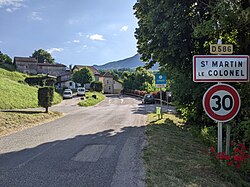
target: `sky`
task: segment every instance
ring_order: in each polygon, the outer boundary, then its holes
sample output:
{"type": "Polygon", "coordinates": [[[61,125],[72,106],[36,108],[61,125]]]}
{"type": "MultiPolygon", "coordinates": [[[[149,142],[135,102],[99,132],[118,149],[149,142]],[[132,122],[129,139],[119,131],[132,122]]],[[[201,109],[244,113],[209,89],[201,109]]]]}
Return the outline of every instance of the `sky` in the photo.
{"type": "Polygon", "coordinates": [[[134,36],[134,32],[137,25],[137,20],[134,15],[133,5],[136,3],[136,0],[0,0],[0,51],[5,54],[9,55],[12,59],[16,56],[21,57],[30,57],[34,51],[40,49],[44,49],[50,53],[57,63],[61,63],[69,66],[70,64],[77,65],[101,65],[113,61],[119,60],[133,56],[137,53],[136,44],[136,40],[134,36]]]}

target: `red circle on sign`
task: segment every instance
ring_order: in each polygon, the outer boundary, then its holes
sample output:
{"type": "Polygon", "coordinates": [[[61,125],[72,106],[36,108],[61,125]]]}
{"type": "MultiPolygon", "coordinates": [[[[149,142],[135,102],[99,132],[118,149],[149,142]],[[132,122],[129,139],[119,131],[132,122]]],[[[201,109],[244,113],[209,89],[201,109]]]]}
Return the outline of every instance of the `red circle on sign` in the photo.
{"type": "Polygon", "coordinates": [[[203,106],[208,116],[213,119],[220,122],[225,122],[230,120],[235,117],[239,110],[240,106],[240,98],[238,93],[232,86],[225,84],[218,84],[209,88],[205,94],[204,93],[203,102],[203,106]],[[233,107],[231,111],[228,114],[224,115],[219,115],[214,112],[210,105],[210,101],[213,94],[218,91],[226,91],[232,95],[233,99],[233,107]]]}

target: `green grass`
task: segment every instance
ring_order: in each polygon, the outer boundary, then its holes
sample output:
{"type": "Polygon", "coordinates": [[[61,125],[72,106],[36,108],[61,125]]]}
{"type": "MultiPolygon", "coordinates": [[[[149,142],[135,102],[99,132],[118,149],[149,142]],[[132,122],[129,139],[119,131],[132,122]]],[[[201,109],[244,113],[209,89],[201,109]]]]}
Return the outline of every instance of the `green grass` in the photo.
{"type": "Polygon", "coordinates": [[[29,76],[28,75],[20,73],[16,71],[9,71],[5,69],[1,68],[1,65],[0,68],[0,72],[1,78],[5,78],[15,81],[19,82],[17,81],[24,81],[25,78],[29,76]]]}
{"type": "MultiPolygon", "coordinates": [[[[7,71],[12,67],[11,65],[8,69],[6,65],[0,64],[0,109],[14,109],[31,108],[38,107],[38,98],[37,100],[38,89],[37,87],[33,87],[23,83],[25,78],[29,76],[28,75],[14,71],[7,71]]],[[[62,101],[62,99],[60,95],[56,93],[55,92],[54,100],[53,104],[56,104],[62,101]]]]}
{"type": "Polygon", "coordinates": [[[169,186],[167,187],[175,186],[226,186],[233,186],[232,184],[225,181],[217,175],[214,164],[208,156],[204,154],[204,150],[207,149],[202,143],[193,137],[191,133],[183,127],[181,120],[170,114],[164,114],[164,118],[158,121],[157,114],[150,114],[148,117],[148,125],[146,128],[146,132],[148,144],[144,150],[144,160],[146,168],[146,186],[169,186]]]}
{"type": "Polygon", "coordinates": [[[93,106],[97,104],[105,99],[105,97],[102,93],[96,92],[86,92],[86,100],[84,100],[80,102],[79,103],[80,106],[88,107],[89,106],[93,106]],[[97,97],[96,99],[91,96],[95,94],[97,97]]]}
{"type": "MultiPolygon", "coordinates": [[[[6,78],[0,78],[0,96],[1,94],[0,101],[0,109],[16,109],[29,108],[33,108],[38,107],[38,88],[26,85],[27,84],[22,84],[6,78]]],[[[55,93],[54,100],[54,104],[61,102],[62,100],[61,96],[57,93],[55,93]]]]}
{"type": "Polygon", "coordinates": [[[0,136],[9,134],[15,132],[34,126],[39,125],[40,123],[44,123],[53,120],[62,116],[62,114],[57,112],[52,112],[46,113],[38,111],[25,111],[21,110],[23,111],[18,111],[12,112],[14,111],[4,112],[0,112],[0,136]]]}

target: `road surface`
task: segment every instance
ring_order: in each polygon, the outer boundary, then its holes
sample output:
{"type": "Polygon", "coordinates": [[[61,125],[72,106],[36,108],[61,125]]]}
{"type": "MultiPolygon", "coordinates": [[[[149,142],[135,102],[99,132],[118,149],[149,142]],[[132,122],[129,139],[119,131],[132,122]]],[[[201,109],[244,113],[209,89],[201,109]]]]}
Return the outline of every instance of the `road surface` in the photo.
{"type": "Polygon", "coordinates": [[[0,186],[8,187],[19,186],[31,186],[29,187],[50,186],[88,186],[92,187],[99,186],[129,187],[138,186],[144,186],[144,180],[145,174],[142,161],[142,148],[145,141],[144,132],[146,118],[145,114],[154,110],[154,105],[142,105],[140,100],[129,97],[108,96],[101,104],[89,108],[85,108],[77,106],[77,98],[70,100],[64,101],[60,104],[50,109],[63,112],[67,114],[60,119],[13,134],[0,138],[0,186]]]}

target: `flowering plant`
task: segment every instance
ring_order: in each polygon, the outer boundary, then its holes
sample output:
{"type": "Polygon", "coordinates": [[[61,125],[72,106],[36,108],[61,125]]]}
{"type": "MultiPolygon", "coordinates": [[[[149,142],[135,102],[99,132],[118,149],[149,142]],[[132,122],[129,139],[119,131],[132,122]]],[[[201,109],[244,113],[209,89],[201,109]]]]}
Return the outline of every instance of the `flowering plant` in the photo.
{"type": "Polygon", "coordinates": [[[227,163],[227,166],[232,167],[234,166],[235,168],[240,169],[241,165],[246,162],[249,157],[249,155],[246,148],[244,144],[241,143],[241,144],[236,145],[232,156],[224,154],[226,153],[224,152],[222,152],[215,154],[215,150],[214,147],[210,147],[210,154],[213,158],[214,157],[219,160],[224,161],[227,163]]]}

